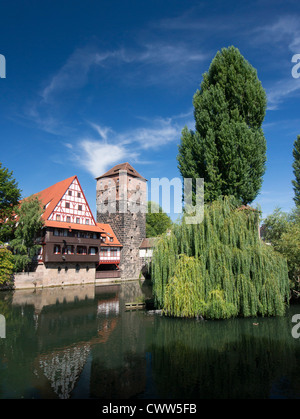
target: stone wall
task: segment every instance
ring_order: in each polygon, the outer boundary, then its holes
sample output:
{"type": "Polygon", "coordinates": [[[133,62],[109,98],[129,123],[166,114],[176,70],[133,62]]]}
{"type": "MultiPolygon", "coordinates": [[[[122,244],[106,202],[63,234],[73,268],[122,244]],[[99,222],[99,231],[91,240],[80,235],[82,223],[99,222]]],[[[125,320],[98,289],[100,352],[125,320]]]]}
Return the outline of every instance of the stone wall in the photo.
{"type": "Polygon", "coordinates": [[[70,285],[95,284],[95,273],[96,269],[94,263],[85,263],[84,265],[68,263],[68,265],[56,263],[58,264],[39,264],[35,272],[23,273],[18,273],[14,275],[14,289],[24,289],[39,288],[70,285]],[[76,269],[76,265],[79,265],[80,270],[76,269]]]}
{"type": "MultiPolygon", "coordinates": [[[[118,239],[122,245],[120,262],[121,278],[126,279],[139,279],[141,268],[141,262],[139,252],[139,248],[142,240],[146,234],[146,216],[143,212],[133,213],[127,211],[127,213],[121,213],[109,214],[107,211],[105,214],[97,213],[97,222],[110,224],[118,239]]],[[[120,204],[117,201],[117,206],[120,204]]]]}

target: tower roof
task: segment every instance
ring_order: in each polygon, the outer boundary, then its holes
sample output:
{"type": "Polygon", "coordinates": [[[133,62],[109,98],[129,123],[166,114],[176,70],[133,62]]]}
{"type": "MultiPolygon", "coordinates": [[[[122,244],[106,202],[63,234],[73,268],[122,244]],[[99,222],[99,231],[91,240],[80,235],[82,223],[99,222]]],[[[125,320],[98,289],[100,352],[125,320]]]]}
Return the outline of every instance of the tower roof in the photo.
{"type": "Polygon", "coordinates": [[[142,176],[127,162],[126,163],[122,163],[115,166],[108,171],[102,175],[96,178],[98,181],[98,179],[107,177],[114,176],[118,175],[119,171],[122,170],[126,170],[129,175],[133,177],[136,177],[145,180],[147,180],[142,176]]]}

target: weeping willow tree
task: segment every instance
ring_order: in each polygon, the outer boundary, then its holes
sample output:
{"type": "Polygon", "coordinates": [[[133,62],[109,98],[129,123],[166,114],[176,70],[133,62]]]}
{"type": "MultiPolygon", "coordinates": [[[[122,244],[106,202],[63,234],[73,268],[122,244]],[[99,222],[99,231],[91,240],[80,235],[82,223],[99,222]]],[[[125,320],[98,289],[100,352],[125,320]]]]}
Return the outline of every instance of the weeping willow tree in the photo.
{"type": "Polygon", "coordinates": [[[198,224],[186,224],[183,217],[182,223],[173,226],[171,233],[160,238],[154,250],[152,263],[153,267],[152,272],[153,289],[156,306],[163,309],[165,314],[178,317],[194,317],[201,316],[205,318],[217,319],[238,316],[248,317],[260,315],[264,316],[283,315],[289,300],[289,290],[288,273],[286,259],[261,241],[258,234],[259,212],[248,207],[238,208],[234,205],[235,200],[227,196],[205,205],[203,222],[198,224]]]}

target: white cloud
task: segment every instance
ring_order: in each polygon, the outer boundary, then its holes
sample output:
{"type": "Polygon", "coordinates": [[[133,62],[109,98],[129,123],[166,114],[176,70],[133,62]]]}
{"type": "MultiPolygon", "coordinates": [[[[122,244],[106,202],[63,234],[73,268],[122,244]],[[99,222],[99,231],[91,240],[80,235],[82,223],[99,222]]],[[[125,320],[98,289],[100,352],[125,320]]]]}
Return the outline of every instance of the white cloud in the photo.
{"type": "MultiPolygon", "coordinates": [[[[83,87],[87,84],[90,72],[95,66],[106,70],[115,69],[117,64],[129,64],[142,65],[164,66],[175,75],[180,73],[192,63],[196,63],[204,61],[207,57],[207,55],[185,43],[146,43],[135,49],[120,48],[120,49],[109,51],[102,51],[96,48],[85,47],[76,49],[70,56],[65,63],[51,78],[42,90],[40,94],[44,103],[50,103],[55,99],[55,95],[68,90],[79,89],[83,87]]],[[[168,73],[155,73],[155,77],[143,67],[143,82],[158,83],[165,80],[168,73]]],[[[131,76],[140,70],[136,67],[131,69],[131,76]]],[[[122,79],[126,79],[125,70],[122,79]]]]}
{"type": "Polygon", "coordinates": [[[300,89],[300,84],[299,79],[294,79],[290,74],[290,78],[285,80],[281,80],[274,84],[271,88],[267,89],[268,110],[276,110],[281,102],[285,99],[299,93],[300,89]]]}
{"type": "Polygon", "coordinates": [[[271,44],[275,44],[280,45],[288,48],[293,52],[299,52],[300,48],[300,37],[299,16],[293,15],[286,15],[280,17],[277,21],[271,24],[259,27],[254,30],[257,34],[256,40],[260,43],[267,42],[271,48],[271,44]]]}
{"type": "Polygon", "coordinates": [[[79,149],[79,153],[77,155],[77,160],[79,164],[95,177],[100,176],[106,172],[110,167],[114,165],[127,160],[129,156],[127,151],[124,147],[114,144],[109,144],[102,142],[94,140],[85,139],[85,140],[80,141],[78,145],[79,149]]]}
{"type": "Polygon", "coordinates": [[[97,124],[90,122],[90,125],[95,129],[102,139],[106,141],[108,136],[108,133],[113,133],[112,129],[108,127],[103,127],[98,124],[97,124]]]}
{"type": "Polygon", "coordinates": [[[171,118],[164,119],[160,118],[155,120],[154,120],[151,127],[143,127],[137,128],[125,134],[120,135],[120,139],[126,142],[137,143],[141,149],[154,149],[180,139],[180,129],[174,122],[171,118]]]}
{"type": "Polygon", "coordinates": [[[68,58],[66,62],[58,71],[42,91],[41,96],[45,102],[51,101],[52,96],[59,92],[71,89],[77,89],[83,87],[86,83],[88,78],[88,74],[92,66],[101,64],[108,59],[115,56],[117,52],[106,52],[104,53],[86,48],[82,48],[74,51],[74,53],[68,58]]]}
{"type": "MultiPolygon", "coordinates": [[[[119,146],[131,148],[135,150],[139,150],[156,149],[170,143],[177,141],[179,142],[183,125],[177,122],[178,119],[185,119],[191,116],[190,112],[182,115],[166,118],[155,118],[152,120],[145,118],[140,118],[149,126],[142,126],[123,132],[118,133],[109,127],[105,127],[95,123],[89,123],[97,132],[104,141],[109,143],[118,144],[119,146]]],[[[187,122],[190,126],[191,121],[187,122]]]]}
{"type": "Polygon", "coordinates": [[[145,44],[145,51],[140,54],[137,58],[138,61],[147,62],[153,64],[168,64],[170,65],[175,64],[180,66],[185,65],[191,62],[204,61],[207,57],[207,55],[202,53],[198,50],[194,50],[189,46],[183,43],[170,44],[156,43],[151,44],[145,44]]]}
{"type": "Polygon", "coordinates": [[[157,118],[150,122],[146,121],[150,126],[137,128],[124,132],[117,133],[112,128],[103,126],[97,123],[89,122],[89,124],[99,135],[101,139],[87,138],[82,138],[77,141],[77,145],[72,148],[66,144],[70,151],[73,160],[74,160],[95,177],[99,176],[106,172],[111,166],[127,161],[133,161],[145,164],[148,163],[139,157],[143,155],[143,150],[157,149],[162,146],[180,141],[182,125],[175,120],[190,117],[190,112],[187,113],[170,118],[157,118]]]}

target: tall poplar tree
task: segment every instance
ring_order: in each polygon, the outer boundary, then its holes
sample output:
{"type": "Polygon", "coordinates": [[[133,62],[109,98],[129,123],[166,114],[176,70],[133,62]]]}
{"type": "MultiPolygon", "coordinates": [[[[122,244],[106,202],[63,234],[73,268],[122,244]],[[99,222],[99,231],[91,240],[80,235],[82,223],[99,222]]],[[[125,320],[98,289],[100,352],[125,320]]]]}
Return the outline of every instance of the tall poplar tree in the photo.
{"type": "Polygon", "coordinates": [[[212,201],[223,195],[232,195],[244,204],[252,202],[256,197],[261,187],[263,175],[265,171],[266,151],[266,141],[261,127],[265,116],[266,106],[266,94],[257,76],[257,72],[235,47],[231,46],[218,52],[212,61],[208,71],[204,74],[200,89],[195,94],[193,98],[195,125],[195,132],[184,127],[177,157],[179,169],[183,178],[204,178],[204,198],[206,202],[212,201]]]}
{"type": "Polygon", "coordinates": [[[292,181],[294,187],[294,191],[295,195],[294,199],[296,206],[300,208],[300,134],[299,136],[298,134],[297,139],[294,143],[293,155],[294,159],[293,168],[294,170],[295,180],[292,181]]]}

